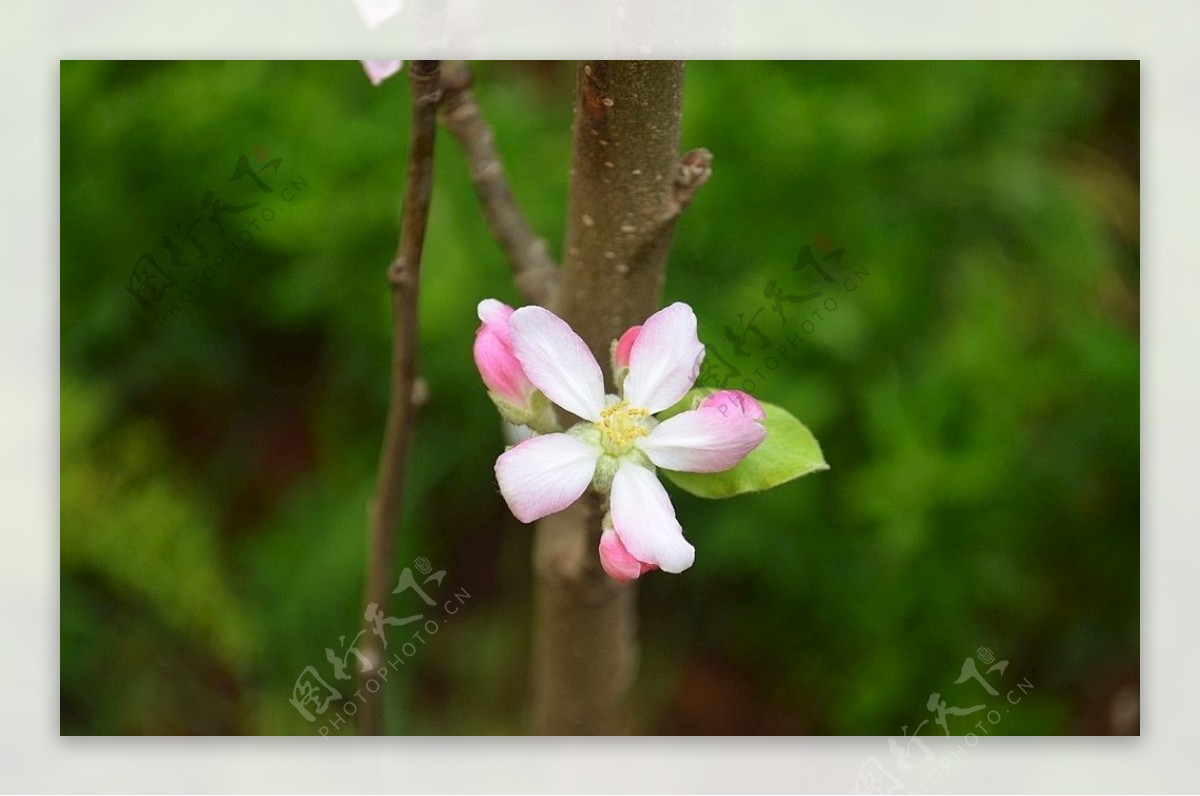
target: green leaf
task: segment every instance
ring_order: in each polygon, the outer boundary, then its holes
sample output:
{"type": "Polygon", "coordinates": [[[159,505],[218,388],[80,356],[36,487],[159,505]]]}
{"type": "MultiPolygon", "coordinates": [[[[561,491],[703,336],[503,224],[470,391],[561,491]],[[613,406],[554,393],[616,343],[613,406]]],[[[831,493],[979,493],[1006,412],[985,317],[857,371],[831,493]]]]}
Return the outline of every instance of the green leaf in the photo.
{"type": "MultiPolygon", "coordinates": [[[[659,471],[679,487],[699,497],[715,499],[768,489],[813,472],[829,469],[818,442],[806,426],[786,410],[776,405],[760,402],[766,414],[764,424],[768,430],[764,441],[735,467],[723,472],[704,474],[663,470],[659,471]]],[[[690,407],[691,393],[680,404],[667,411],[676,413],[690,407]]]]}

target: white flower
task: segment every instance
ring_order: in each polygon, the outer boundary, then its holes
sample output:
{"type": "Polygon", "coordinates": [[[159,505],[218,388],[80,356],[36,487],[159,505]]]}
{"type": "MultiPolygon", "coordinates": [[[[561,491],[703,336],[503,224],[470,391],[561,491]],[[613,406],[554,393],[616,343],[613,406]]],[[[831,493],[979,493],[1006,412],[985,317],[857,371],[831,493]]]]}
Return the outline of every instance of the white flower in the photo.
{"type": "Polygon", "coordinates": [[[766,431],[750,412],[728,411],[728,406],[703,405],[660,422],[652,416],[677,403],[692,387],[705,351],[697,336],[695,315],[689,305],[678,302],[652,315],[640,328],[623,334],[617,366],[622,395],[605,395],[602,371],[584,342],[563,320],[539,306],[517,308],[508,319],[508,343],[525,376],[548,400],[583,420],[566,432],[537,435],[509,449],[498,458],[495,469],[502,494],[516,518],[528,523],[567,508],[591,485],[608,496],[609,514],[599,554],[607,572],[617,580],[626,580],[656,567],[676,574],[693,565],[694,548],[684,537],[668,495],[654,472],[656,467],[678,471],[707,473],[730,469],[763,441],[766,431]]]}

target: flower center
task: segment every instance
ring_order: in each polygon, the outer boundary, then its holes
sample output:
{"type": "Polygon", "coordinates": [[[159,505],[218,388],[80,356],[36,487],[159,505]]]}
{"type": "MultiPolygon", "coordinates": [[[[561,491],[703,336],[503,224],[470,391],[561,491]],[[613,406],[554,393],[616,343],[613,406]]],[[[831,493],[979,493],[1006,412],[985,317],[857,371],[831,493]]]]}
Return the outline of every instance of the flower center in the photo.
{"type": "Polygon", "coordinates": [[[638,438],[646,436],[650,433],[649,413],[646,409],[629,406],[627,401],[622,400],[601,410],[600,419],[595,425],[601,434],[601,442],[606,452],[613,456],[620,456],[628,452],[638,438]]]}

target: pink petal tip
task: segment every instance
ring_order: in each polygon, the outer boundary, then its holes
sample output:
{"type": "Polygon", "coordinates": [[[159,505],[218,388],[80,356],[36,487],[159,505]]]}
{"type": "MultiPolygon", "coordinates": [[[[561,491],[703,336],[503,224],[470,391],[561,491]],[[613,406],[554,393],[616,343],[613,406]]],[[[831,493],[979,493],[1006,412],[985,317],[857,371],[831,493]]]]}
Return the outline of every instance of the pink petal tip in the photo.
{"type": "Polygon", "coordinates": [[[599,546],[599,553],[602,566],[606,573],[614,580],[622,583],[633,580],[650,571],[658,569],[656,565],[643,563],[631,555],[614,530],[605,530],[601,538],[599,546]]]}
{"type": "Polygon", "coordinates": [[[702,400],[697,409],[715,408],[725,416],[743,415],[755,420],[765,420],[765,412],[759,402],[746,392],[735,390],[722,390],[714,393],[702,400]]]}

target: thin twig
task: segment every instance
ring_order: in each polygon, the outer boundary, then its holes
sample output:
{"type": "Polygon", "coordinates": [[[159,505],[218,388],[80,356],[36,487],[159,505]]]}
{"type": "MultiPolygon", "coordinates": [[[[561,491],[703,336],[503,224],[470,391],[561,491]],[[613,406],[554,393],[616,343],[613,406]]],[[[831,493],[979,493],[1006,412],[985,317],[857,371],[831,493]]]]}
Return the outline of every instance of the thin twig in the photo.
{"type": "Polygon", "coordinates": [[[558,279],[558,270],[545,241],[533,231],[522,214],[510,189],[494,144],[494,134],[475,101],[471,87],[472,77],[465,64],[457,62],[443,70],[442,85],[443,91],[442,118],[447,128],[458,141],[468,162],[471,178],[491,234],[500,245],[512,267],[516,284],[522,295],[531,302],[546,305],[553,301],[558,279]]]}
{"type": "Polygon", "coordinates": [[[360,673],[358,697],[362,702],[359,712],[359,734],[378,735],[383,733],[383,687],[387,679],[375,675],[384,662],[383,641],[370,617],[375,609],[385,616],[392,588],[393,551],[405,477],[406,463],[418,402],[418,295],[420,267],[431,198],[436,117],[440,93],[439,61],[413,61],[409,67],[412,119],[408,147],[407,182],[401,215],[401,228],[397,253],[387,272],[392,294],[394,323],[390,399],[375,490],[368,509],[368,544],[365,601],[368,607],[364,620],[361,649],[372,668],[360,673]],[[380,685],[372,692],[366,685],[374,677],[380,685]]]}

